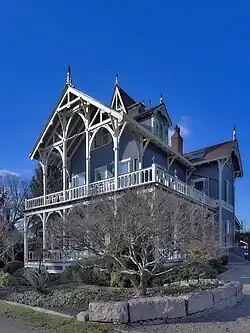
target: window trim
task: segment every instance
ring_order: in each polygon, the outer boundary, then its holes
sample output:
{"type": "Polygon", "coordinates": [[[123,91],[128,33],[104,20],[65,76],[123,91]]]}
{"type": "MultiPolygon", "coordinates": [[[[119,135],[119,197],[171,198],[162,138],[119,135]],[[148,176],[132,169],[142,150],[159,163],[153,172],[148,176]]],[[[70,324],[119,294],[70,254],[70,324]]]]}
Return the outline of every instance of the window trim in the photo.
{"type": "MultiPolygon", "coordinates": [[[[206,191],[205,186],[205,182],[209,179],[205,177],[199,177],[201,178],[197,178],[192,180],[193,186],[195,189],[195,183],[202,182],[203,182],[203,191],[206,191]]],[[[208,186],[207,190],[209,194],[209,180],[208,182],[208,186]]],[[[206,194],[205,192],[202,193],[206,194]]]]}
{"type": "Polygon", "coordinates": [[[101,127],[97,132],[95,135],[95,137],[93,139],[90,150],[95,150],[103,147],[108,145],[112,143],[113,141],[112,135],[110,133],[105,127],[101,127]],[[103,144],[103,135],[101,137],[102,142],[100,146],[95,147],[93,146],[95,141],[97,139],[98,133],[99,135],[101,130],[102,134],[103,134],[104,129],[105,130],[109,133],[107,133],[108,137],[109,138],[108,143],[103,144]]]}

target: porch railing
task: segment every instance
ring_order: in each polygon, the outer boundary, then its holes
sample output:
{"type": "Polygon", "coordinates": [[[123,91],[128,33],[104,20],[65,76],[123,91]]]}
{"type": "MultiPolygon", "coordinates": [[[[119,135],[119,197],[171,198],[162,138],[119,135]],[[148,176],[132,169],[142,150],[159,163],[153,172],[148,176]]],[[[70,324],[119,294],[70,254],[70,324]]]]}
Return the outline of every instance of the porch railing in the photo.
{"type": "Polygon", "coordinates": [[[210,206],[214,207],[214,200],[198,190],[166,172],[160,167],[153,164],[151,167],[135,171],[125,174],[119,175],[117,181],[114,177],[91,183],[88,185],[84,185],[66,190],[65,195],[63,191],[58,192],[39,197],[25,200],[25,209],[28,210],[41,207],[55,205],[64,202],[69,202],[95,195],[111,192],[117,190],[123,189],[150,183],[158,183],[170,188],[192,199],[210,206]]]}

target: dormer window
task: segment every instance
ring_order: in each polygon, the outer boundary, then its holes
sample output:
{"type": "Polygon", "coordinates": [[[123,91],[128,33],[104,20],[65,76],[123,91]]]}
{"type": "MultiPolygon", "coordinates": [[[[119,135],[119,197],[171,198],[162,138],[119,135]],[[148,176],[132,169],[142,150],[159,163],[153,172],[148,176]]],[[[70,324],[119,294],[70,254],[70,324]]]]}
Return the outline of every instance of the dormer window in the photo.
{"type": "Polygon", "coordinates": [[[158,137],[163,141],[165,140],[166,134],[165,129],[162,123],[157,119],[155,119],[154,122],[154,134],[158,137]]]}

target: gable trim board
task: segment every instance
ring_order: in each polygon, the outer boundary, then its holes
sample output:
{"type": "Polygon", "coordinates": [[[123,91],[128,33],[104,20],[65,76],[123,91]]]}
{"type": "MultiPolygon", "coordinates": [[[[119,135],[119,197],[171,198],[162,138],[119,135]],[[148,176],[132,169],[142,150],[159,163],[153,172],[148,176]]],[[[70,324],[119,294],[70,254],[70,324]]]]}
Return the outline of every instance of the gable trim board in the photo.
{"type": "MultiPolygon", "coordinates": [[[[64,101],[66,95],[70,93],[79,97],[78,102],[82,99],[88,103],[93,105],[98,108],[99,108],[104,112],[110,114],[114,117],[118,119],[120,122],[122,119],[122,114],[107,106],[106,106],[97,100],[74,88],[70,86],[66,86],[63,91],[57,103],[43,129],[30,154],[30,158],[34,160],[34,156],[37,151],[38,147],[42,141],[49,128],[52,124],[55,117],[58,113],[60,109],[60,113],[61,112],[65,109],[67,109],[68,104],[66,104],[61,107],[60,108],[60,104],[64,101]]],[[[76,102],[76,98],[70,103],[76,102]]]]}

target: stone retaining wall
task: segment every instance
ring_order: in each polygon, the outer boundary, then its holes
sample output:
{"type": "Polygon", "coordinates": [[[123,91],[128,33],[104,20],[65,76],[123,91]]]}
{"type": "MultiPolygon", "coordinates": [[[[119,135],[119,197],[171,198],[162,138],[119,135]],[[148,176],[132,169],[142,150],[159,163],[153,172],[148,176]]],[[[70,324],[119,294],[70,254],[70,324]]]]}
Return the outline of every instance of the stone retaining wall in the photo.
{"type": "MultiPolygon", "coordinates": [[[[157,297],[133,299],[126,302],[116,302],[94,303],[89,303],[88,319],[92,322],[101,322],[121,324],[132,323],[160,322],[170,322],[177,319],[184,318],[194,315],[201,314],[205,311],[215,311],[236,306],[242,299],[242,292],[243,286],[242,282],[235,281],[227,283],[223,286],[213,289],[191,293],[186,295],[175,297],[157,297]]],[[[80,313],[78,316],[79,320],[86,317],[85,313],[80,313]]]]}

